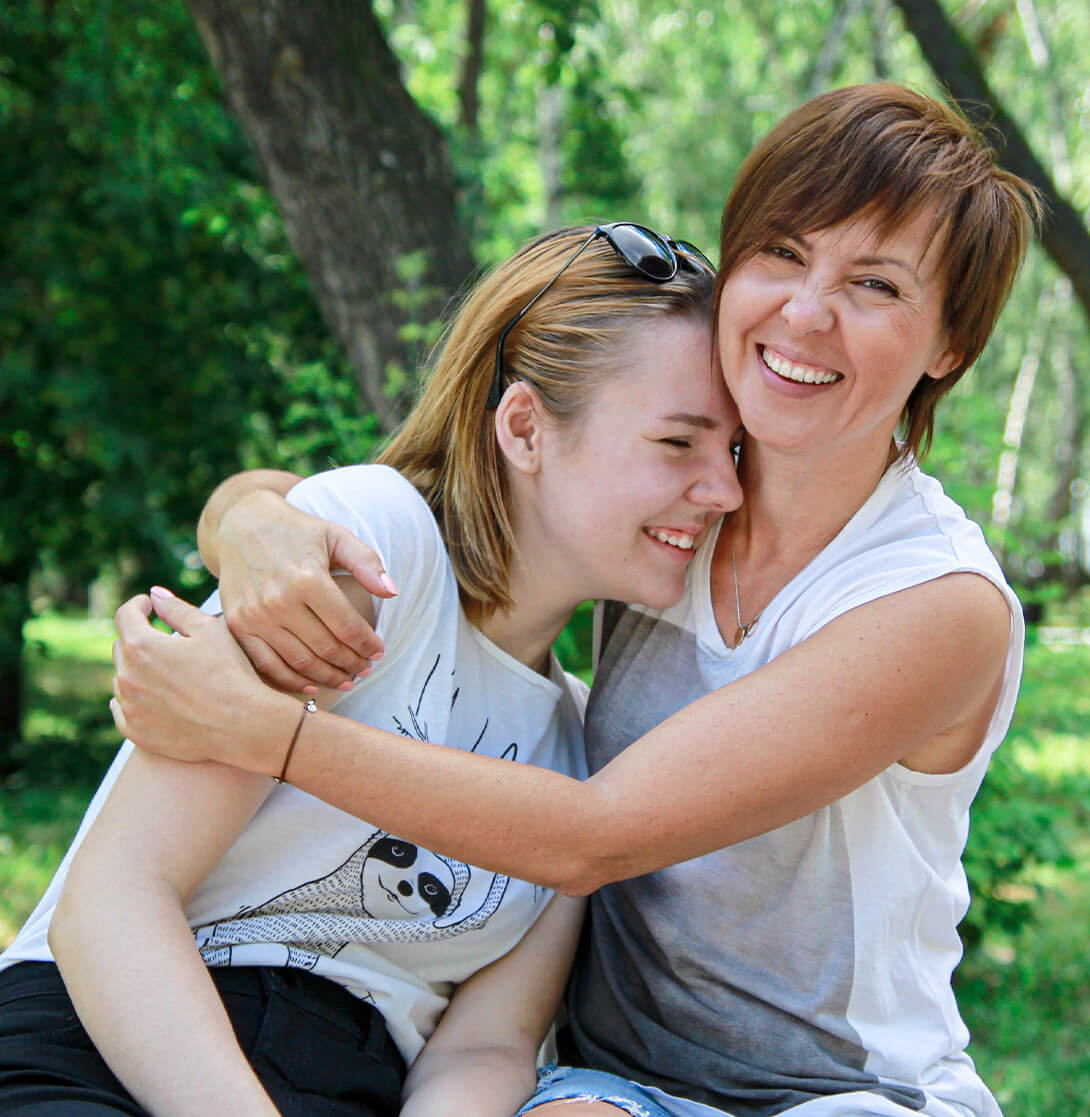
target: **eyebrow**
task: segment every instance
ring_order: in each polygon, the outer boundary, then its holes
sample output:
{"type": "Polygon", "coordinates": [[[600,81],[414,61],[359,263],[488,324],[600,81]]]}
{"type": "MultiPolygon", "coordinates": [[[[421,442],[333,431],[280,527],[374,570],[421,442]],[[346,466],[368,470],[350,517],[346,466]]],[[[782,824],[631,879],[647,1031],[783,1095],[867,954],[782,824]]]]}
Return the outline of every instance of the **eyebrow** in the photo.
{"type": "Polygon", "coordinates": [[[721,425],[719,421],[706,415],[682,412],[661,416],[664,421],[681,423],[709,430],[716,430],[721,425]]]}
{"type": "Polygon", "coordinates": [[[907,272],[915,278],[919,278],[918,272],[916,267],[898,258],[893,257],[873,256],[866,256],[855,259],[857,265],[867,266],[884,265],[897,267],[907,272]]]}

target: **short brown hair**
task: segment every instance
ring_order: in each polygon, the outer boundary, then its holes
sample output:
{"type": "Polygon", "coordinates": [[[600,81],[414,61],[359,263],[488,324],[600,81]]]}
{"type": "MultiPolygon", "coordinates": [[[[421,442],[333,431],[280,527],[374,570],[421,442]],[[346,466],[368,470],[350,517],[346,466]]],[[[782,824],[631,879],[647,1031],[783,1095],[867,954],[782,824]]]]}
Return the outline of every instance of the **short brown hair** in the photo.
{"type": "MultiPolygon", "coordinates": [[[[463,607],[475,622],[510,604],[508,588],[514,537],[507,505],[507,487],[491,411],[485,409],[493,375],[497,340],[502,329],[558,271],[594,229],[589,226],[564,229],[539,237],[485,276],[467,295],[439,345],[431,373],[409,418],[377,460],[398,469],[424,495],[439,523],[459,583],[463,607]]],[[[659,319],[687,317],[709,326],[715,276],[707,269],[680,268],[673,279],[658,284],[640,276],[621,260],[603,238],[590,243],[506,337],[503,356],[505,383],[520,379],[532,385],[549,417],[560,424],[579,421],[594,387],[621,370],[618,353],[634,326],[659,319]]]]}
{"type": "Polygon", "coordinates": [[[884,233],[893,232],[927,209],[934,209],[933,234],[944,237],[941,255],[945,275],[943,322],[959,364],[941,380],[921,376],[903,409],[902,426],[907,450],[922,456],[931,442],[936,405],[979,356],[1006,300],[1042,211],[1036,188],[995,164],[995,153],[975,127],[956,109],[893,82],[842,88],[814,97],[790,114],[756,146],[743,163],[722,215],[719,296],[725,278],[773,237],[825,229],[863,213],[876,216],[884,233]]]}

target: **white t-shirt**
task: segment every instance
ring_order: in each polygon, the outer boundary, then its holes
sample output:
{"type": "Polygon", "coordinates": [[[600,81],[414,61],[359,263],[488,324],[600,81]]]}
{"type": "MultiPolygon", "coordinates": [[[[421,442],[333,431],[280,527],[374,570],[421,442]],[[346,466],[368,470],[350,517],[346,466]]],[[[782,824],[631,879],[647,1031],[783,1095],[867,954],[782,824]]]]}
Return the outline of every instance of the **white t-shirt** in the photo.
{"type": "Polygon", "coordinates": [[[754,631],[734,650],[725,645],[715,620],[710,585],[713,536],[695,557],[686,594],[678,606],[659,612],[631,606],[621,615],[603,651],[587,713],[586,736],[590,770],[600,769],[635,739],[696,698],[756,670],[856,606],[956,571],[974,571],[998,586],[1011,608],[1010,642],[1001,693],[980,750],[962,770],[942,775],[921,773],[896,764],[840,800],[783,827],[695,859],[604,888],[592,897],[588,929],[572,980],[569,1006],[576,1049],[587,1065],[631,1078],[673,1095],[668,1107],[682,1115],[852,1117],[920,1112],[933,1117],[997,1117],[999,1109],[964,1051],[969,1039],[949,982],[962,950],[956,930],[970,899],[960,859],[968,833],[970,804],[1012,716],[1021,672],[1024,629],[1021,608],[976,525],[918,468],[895,463],[843,531],[766,606],[754,631]]]}
{"type": "MultiPolygon", "coordinates": [[[[411,1062],[435,1026],[455,985],[515,946],[553,895],[544,888],[476,868],[412,845],[286,784],[274,788],[255,816],[187,905],[186,914],[207,965],[294,965],[333,980],[379,1007],[402,1054],[411,1062]]],[[[579,777],[586,775],[581,723],[587,688],[554,663],[547,679],[506,654],[467,621],[459,603],[457,585],[437,524],[420,494],[395,471],[383,466],[355,466],[328,472],[301,482],[290,494],[291,503],[350,529],[379,553],[401,591],[396,598],[376,600],[377,630],[385,644],[385,658],[335,706],[336,713],[417,739],[545,767],[579,777]]],[[[126,742],[97,791],[75,841],[38,907],[0,962],[0,968],[24,960],[51,960],[46,933],[71,857],[133,748],[126,742]]]]}

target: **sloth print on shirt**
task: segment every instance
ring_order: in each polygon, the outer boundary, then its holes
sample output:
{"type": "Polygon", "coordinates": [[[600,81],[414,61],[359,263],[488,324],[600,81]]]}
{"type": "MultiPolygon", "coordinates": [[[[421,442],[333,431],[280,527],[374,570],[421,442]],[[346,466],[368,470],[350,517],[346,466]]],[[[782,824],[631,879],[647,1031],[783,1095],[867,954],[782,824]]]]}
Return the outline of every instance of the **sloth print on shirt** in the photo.
{"type": "MultiPolygon", "coordinates": [[[[481,927],[498,908],[508,885],[508,877],[476,869],[376,829],[348,858],[325,875],[289,889],[256,906],[244,908],[231,918],[195,928],[195,939],[207,965],[239,964],[238,948],[248,944],[282,944],[287,951],[286,964],[311,969],[321,956],[333,957],[349,943],[420,942],[447,938],[481,927]]],[[[418,720],[424,695],[439,666],[438,656],[423,683],[418,701],[407,713],[414,732],[408,734],[398,717],[393,719],[400,732],[425,739],[426,724],[418,720]]],[[[513,759],[519,746],[512,744],[503,754],[513,759]]],[[[471,750],[475,751],[487,727],[487,721],[471,750]]]]}
{"type": "Polygon", "coordinates": [[[507,876],[486,873],[377,830],[348,859],[329,874],[286,891],[258,906],[242,911],[234,918],[196,928],[196,940],[207,965],[230,964],[230,948],[250,943],[280,943],[289,949],[288,964],[311,968],[319,956],[334,957],[347,943],[418,942],[447,938],[482,926],[499,906],[508,885],[507,876]]]}

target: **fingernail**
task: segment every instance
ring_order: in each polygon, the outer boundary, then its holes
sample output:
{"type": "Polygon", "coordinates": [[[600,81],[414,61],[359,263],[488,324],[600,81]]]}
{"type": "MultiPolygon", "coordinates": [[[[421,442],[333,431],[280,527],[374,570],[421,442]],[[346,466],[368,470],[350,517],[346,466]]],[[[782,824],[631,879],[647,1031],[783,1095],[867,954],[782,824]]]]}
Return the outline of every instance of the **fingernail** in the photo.
{"type": "Polygon", "coordinates": [[[151,596],[165,599],[169,599],[175,596],[171,591],[161,586],[156,585],[151,588],[150,593],[151,596]]]}
{"type": "Polygon", "coordinates": [[[392,579],[387,573],[383,572],[379,577],[379,581],[388,592],[392,595],[397,595],[399,591],[392,579]]]}
{"type": "Polygon", "coordinates": [[[348,680],[338,685],[337,689],[345,692],[350,691],[354,688],[355,680],[348,680]]]}
{"type": "Polygon", "coordinates": [[[366,666],[368,667],[363,668],[359,674],[355,678],[354,682],[358,682],[364,679],[371,674],[371,666],[366,666]]]}
{"type": "Polygon", "coordinates": [[[311,695],[318,693],[319,689],[316,685],[307,685],[302,688],[301,693],[311,695]]]}
{"type": "Polygon", "coordinates": [[[368,657],[372,663],[376,662],[382,659],[385,654],[384,650],[379,650],[368,657]]]}

